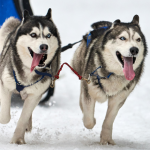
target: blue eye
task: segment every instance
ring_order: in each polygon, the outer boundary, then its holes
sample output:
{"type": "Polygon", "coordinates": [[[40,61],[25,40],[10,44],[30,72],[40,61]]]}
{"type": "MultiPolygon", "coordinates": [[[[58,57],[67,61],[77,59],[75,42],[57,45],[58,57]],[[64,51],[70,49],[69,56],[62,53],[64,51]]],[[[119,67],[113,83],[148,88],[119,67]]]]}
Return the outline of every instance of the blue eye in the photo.
{"type": "Polygon", "coordinates": [[[124,37],[120,37],[120,41],[121,40],[123,41],[127,39],[124,37]]]}
{"type": "Polygon", "coordinates": [[[32,33],[29,35],[33,38],[36,38],[37,37],[36,33],[32,33]]]}
{"type": "Polygon", "coordinates": [[[51,36],[51,34],[47,34],[46,38],[50,38],[51,36]]]}

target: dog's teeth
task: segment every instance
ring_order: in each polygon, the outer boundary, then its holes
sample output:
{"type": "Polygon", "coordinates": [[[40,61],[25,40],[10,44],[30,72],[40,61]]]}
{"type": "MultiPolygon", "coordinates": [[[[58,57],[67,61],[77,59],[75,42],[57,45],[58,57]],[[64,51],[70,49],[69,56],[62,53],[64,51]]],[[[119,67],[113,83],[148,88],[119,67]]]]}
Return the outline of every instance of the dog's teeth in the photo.
{"type": "Polygon", "coordinates": [[[123,61],[123,56],[121,54],[121,58],[123,61]]]}

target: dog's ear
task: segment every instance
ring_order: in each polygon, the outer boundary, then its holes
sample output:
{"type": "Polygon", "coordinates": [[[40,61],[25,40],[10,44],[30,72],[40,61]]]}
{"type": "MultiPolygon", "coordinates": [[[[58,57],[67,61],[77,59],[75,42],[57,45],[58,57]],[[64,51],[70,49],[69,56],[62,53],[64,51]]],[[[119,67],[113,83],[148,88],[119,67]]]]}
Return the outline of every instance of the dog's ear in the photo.
{"type": "Polygon", "coordinates": [[[53,19],[52,18],[52,12],[51,8],[49,8],[47,13],[45,17],[49,20],[53,19]]]}
{"type": "Polygon", "coordinates": [[[22,23],[24,23],[30,16],[28,11],[26,10],[24,10],[22,14],[22,23]]]}
{"type": "Polygon", "coordinates": [[[120,24],[122,22],[118,19],[114,21],[111,27],[112,28],[116,27],[115,26],[120,24]]]}
{"type": "Polygon", "coordinates": [[[134,19],[130,22],[133,24],[138,24],[139,26],[139,17],[140,16],[136,15],[132,18],[134,19]]]}
{"type": "Polygon", "coordinates": [[[122,22],[118,19],[116,20],[115,20],[113,24],[114,26],[120,24],[122,22]]]}

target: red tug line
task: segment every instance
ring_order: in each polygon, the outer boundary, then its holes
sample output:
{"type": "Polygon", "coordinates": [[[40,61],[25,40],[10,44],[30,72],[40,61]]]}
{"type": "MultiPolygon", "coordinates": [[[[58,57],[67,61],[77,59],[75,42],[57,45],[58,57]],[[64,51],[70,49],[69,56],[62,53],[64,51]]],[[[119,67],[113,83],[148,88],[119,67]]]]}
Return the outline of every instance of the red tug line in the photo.
{"type": "Polygon", "coordinates": [[[90,81],[91,80],[83,78],[82,76],[78,74],[78,72],[73,69],[69,64],[65,62],[66,63],[63,63],[58,71],[58,73],[54,76],[54,80],[53,80],[51,85],[49,86],[52,88],[54,88],[55,84],[55,82],[58,78],[59,80],[59,75],[64,65],[67,65],[79,78],[79,80],[85,80],[89,85],[90,81]]]}

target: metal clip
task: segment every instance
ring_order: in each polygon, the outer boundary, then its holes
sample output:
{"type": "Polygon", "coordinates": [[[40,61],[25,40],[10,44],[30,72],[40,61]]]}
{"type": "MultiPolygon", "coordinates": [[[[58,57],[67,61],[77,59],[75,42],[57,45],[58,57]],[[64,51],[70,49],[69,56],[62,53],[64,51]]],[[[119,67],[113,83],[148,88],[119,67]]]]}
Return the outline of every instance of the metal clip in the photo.
{"type": "Polygon", "coordinates": [[[50,85],[51,88],[54,88],[55,86],[56,77],[53,81],[52,79],[52,83],[50,85]]]}
{"type": "Polygon", "coordinates": [[[89,78],[88,79],[84,78],[81,79],[84,80],[85,80],[87,84],[90,84],[91,83],[90,79],[90,75],[89,73],[89,78]]]}

